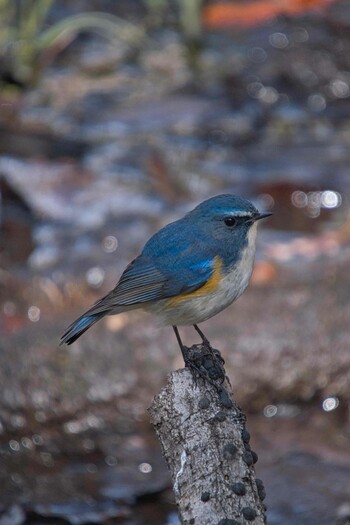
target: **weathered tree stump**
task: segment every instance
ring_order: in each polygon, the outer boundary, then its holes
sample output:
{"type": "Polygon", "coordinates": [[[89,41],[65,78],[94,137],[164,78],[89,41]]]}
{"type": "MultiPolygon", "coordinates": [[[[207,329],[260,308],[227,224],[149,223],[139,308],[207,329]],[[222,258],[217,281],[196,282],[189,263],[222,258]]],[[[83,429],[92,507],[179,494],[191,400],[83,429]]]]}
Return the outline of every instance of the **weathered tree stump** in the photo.
{"type": "MultiPolygon", "coordinates": [[[[234,400],[231,386],[227,378],[220,387],[201,377],[195,378],[190,369],[186,368],[170,373],[167,384],[154,399],[149,411],[171,474],[174,492],[183,525],[266,525],[264,500],[265,494],[263,484],[255,475],[254,464],[257,460],[257,455],[249,446],[250,435],[245,427],[246,418],[234,400]]],[[[191,361],[202,371],[204,366],[209,372],[213,362],[205,345],[195,345],[188,350],[191,361]]],[[[219,364],[224,372],[223,364],[219,364]]]]}

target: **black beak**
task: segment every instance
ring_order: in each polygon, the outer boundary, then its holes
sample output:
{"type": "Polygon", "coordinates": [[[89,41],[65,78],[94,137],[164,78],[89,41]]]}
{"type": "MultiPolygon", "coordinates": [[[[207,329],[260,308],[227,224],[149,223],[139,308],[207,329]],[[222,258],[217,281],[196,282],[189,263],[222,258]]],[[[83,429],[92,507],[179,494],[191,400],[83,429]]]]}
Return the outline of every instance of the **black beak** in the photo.
{"type": "Polygon", "coordinates": [[[262,212],[264,213],[259,213],[259,215],[255,216],[254,221],[255,221],[266,218],[272,215],[272,212],[262,212]]]}

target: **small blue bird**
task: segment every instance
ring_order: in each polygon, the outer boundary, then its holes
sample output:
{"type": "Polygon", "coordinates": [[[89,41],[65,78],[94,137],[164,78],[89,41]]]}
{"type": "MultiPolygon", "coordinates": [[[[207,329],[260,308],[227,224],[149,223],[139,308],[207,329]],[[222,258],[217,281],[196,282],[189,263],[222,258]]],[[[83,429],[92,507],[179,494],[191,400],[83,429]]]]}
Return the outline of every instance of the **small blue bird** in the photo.
{"type": "Polygon", "coordinates": [[[96,303],[70,326],[61,339],[61,344],[71,344],[96,322],[106,315],[116,314],[138,308],[142,308],[157,315],[163,324],[172,326],[186,362],[185,348],[181,341],[177,325],[193,325],[205,344],[210,346],[208,341],[197,325],[215,315],[233,303],[246,289],[252,272],[255,252],[257,221],[272,214],[269,212],[261,213],[247,200],[234,195],[224,194],[208,199],[200,204],[182,218],[166,226],[156,233],[146,244],[141,254],[128,265],[114,289],[96,303]]]}

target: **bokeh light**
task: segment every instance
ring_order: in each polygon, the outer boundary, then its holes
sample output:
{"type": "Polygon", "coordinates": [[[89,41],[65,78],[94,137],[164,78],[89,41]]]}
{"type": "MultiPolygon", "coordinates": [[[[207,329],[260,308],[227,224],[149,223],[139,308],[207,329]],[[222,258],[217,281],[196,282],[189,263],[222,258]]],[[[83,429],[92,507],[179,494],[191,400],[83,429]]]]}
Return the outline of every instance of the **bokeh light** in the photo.
{"type": "Polygon", "coordinates": [[[269,37],[269,41],[271,46],[278,49],[282,49],[286,48],[289,44],[289,42],[288,38],[285,33],[279,32],[278,32],[271,34],[269,37]]]}
{"type": "Polygon", "coordinates": [[[335,410],[339,405],[339,399],[336,397],[328,397],[322,401],[322,407],[325,412],[329,412],[335,410]]]}
{"type": "Polygon", "coordinates": [[[151,465],[152,464],[146,463],[148,462],[144,462],[140,464],[139,464],[138,468],[140,472],[144,473],[142,474],[147,474],[151,473],[153,469],[151,465]]]}
{"type": "Polygon", "coordinates": [[[279,408],[275,405],[268,405],[264,407],[263,413],[265,417],[270,418],[271,418],[277,415],[278,409],[279,408]]]}
{"type": "Polygon", "coordinates": [[[91,267],[86,273],[86,278],[87,282],[90,286],[94,288],[98,288],[103,284],[105,277],[105,271],[100,267],[91,267]]]}
{"type": "Polygon", "coordinates": [[[340,193],[336,191],[332,190],[316,191],[306,192],[298,190],[291,193],[291,201],[294,206],[298,208],[305,208],[308,216],[312,218],[315,218],[319,216],[322,208],[327,209],[332,209],[340,207],[342,203],[342,197],[340,193]]]}
{"type": "Polygon", "coordinates": [[[104,251],[107,253],[112,253],[116,250],[118,246],[118,242],[117,238],[111,235],[104,237],[103,243],[102,243],[104,251]]]}
{"type": "Polygon", "coordinates": [[[36,306],[32,305],[28,310],[28,317],[31,322],[38,322],[40,319],[40,308],[36,306]]]}

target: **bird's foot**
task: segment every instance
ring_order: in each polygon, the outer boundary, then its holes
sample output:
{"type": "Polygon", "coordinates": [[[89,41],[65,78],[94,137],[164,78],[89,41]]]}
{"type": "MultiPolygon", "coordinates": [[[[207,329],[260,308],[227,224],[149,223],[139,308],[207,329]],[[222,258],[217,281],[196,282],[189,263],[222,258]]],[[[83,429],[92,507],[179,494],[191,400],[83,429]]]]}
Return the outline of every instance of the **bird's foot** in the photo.
{"type": "Polygon", "coordinates": [[[219,393],[225,389],[221,386],[226,379],[224,365],[225,362],[221,356],[220,352],[212,347],[209,341],[198,327],[196,324],[194,327],[199,334],[202,340],[202,345],[194,345],[190,348],[186,347],[182,342],[177,327],[173,326],[174,331],[178,341],[186,367],[190,369],[196,382],[199,377],[200,377],[214,386],[219,393]]]}
{"type": "Polygon", "coordinates": [[[220,404],[225,408],[232,408],[233,404],[229,394],[223,384],[226,378],[224,366],[224,362],[219,351],[215,349],[211,349],[212,351],[203,352],[203,345],[195,345],[190,348],[184,347],[182,351],[185,361],[185,365],[191,372],[196,385],[200,377],[205,383],[208,383],[214,387],[218,395],[220,404]]]}
{"type": "Polygon", "coordinates": [[[202,340],[203,345],[210,349],[212,348],[210,342],[199,327],[197,326],[199,325],[194,324],[193,326],[194,328],[200,336],[202,340]]]}
{"type": "Polygon", "coordinates": [[[197,364],[193,359],[193,355],[192,348],[189,348],[183,345],[181,348],[182,353],[185,365],[185,368],[188,368],[191,372],[196,385],[197,387],[197,382],[199,378],[200,377],[204,379],[208,379],[207,373],[204,372],[201,368],[197,366],[197,364]]]}
{"type": "Polygon", "coordinates": [[[194,345],[193,347],[186,349],[185,365],[189,368],[196,374],[205,380],[206,380],[217,387],[223,383],[225,379],[225,371],[223,366],[224,362],[218,350],[210,348],[207,349],[207,351],[203,351],[203,346],[194,345]]]}
{"type": "MultiPolygon", "coordinates": [[[[222,366],[226,363],[218,350],[213,348],[210,342],[204,334],[199,328],[195,323],[193,326],[202,339],[202,345],[207,349],[213,364],[207,363],[212,373],[214,368],[218,369],[219,376],[223,370],[225,372],[222,366]]],[[[225,373],[224,377],[222,381],[225,379],[225,373]]],[[[206,355],[208,354],[203,354],[206,355]]]]}
{"type": "Polygon", "coordinates": [[[212,352],[214,357],[213,358],[214,360],[219,362],[222,368],[225,363],[225,361],[221,355],[220,351],[211,347],[212,352]]]}
{"type": "Polygon", "coordinates": [[[219,351],[210,347],[207,352],[200,352],[199,363],[201,368],[205,370],[209,378],[222,384],[224,382],[226,375],[225,377],[224,361],[219,351]]]}

